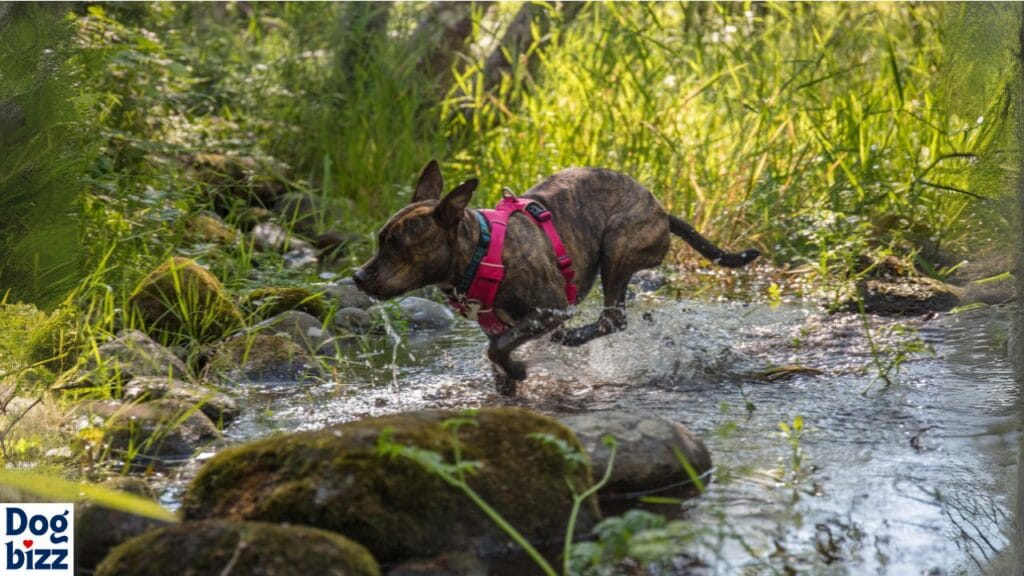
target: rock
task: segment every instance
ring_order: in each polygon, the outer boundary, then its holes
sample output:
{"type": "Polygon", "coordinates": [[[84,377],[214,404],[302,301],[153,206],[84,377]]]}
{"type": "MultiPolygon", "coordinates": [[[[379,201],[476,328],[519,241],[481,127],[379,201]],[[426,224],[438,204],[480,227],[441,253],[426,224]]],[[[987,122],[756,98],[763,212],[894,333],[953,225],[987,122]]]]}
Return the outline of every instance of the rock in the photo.
{"type": "Polygon", "coordinates": [[[162,399],[177,400],[192,405],[199,405],[200,410],[214,423],[223,426],[236,419],[241,412],[231,397],[212,389],[192,385],[165,377],[143,376],[134,378],[124,385],[122,398],[126,401],[134,403],[145,402],[162,399]]]}
{"type": "MultiPolygon", "coordinates": [[[[864,312],[883,315],[915,315],[948,310],[958,305],[964,295],[964,290],[927,277],[899,277],[884,280],[878,279],[867,279],[859,283],[857,289],[863,301],[864,312]]],[[[844,308],[849,311],[856,313],[859,309],[857,301],[848,301],[844,308]]]]}
{"type": "Polygon", "coordinates": [[[379,576],[380,572],[376,562],[366,549],[339,534],[302,526],[278,525],[254,522],[238,522],[213,520],[172,525],[146,533],[115,548],[99,566],[95,576],[134,576],[144,574],[153,576],[214,575],[222,574],[264,576],[379,576]]]}
{"type": "Polygon", "coordinates": [[[104,443],[112,450],[121,453],[126,457],[162,460],[171,460],[189,457],[204,445],[220,437],[220,433],[208,417],[193,404],[176,400],[163,399],[139,404],[129,404],[107,401],[86,402],[80,405],[79,412],[90,415],[90,419],[102,419],[104,443]]]}
{"type": "Polygon", "coordinates": [[[171,261],[161,265],[143,279],[130,297],[129,306],[151,329],[161,332],[174,342],[186,337],[202,342],[216,341],[227,334],[240,328],[243,324],[241,313],[232,300],[228,296],[216,277],[192,260],[175,256],[171,261]]]}
{"type": "Polygon", "coordinates": [[[366,309],[370,308],[374,303],[373,299],[357,288],[351,278],[345,278],[329,284],[324,287],[325,294],[334,300],[338,309],[353,307],[355,308],[366,309]]]}
{"type": "Polygon", "coordinates": [[[274,222],[263,222],[254,226],[249,233],[249,241],[258,252],[287,252],[295,250],[311,251],[315,254],[315,250],[309,242],[291,233],[280,225],[274,222]]]}
{"type": "Polygon", "coordinates": [[[400,310],[411,328],[420,329],[443,329],[449,327],[454,318],[452,311],[443,305],[428,299],[413,296],[409,296],[398,302],[400,310]]]}
{"type": "MultiPolygon", "coordinates": [[[[452,459],[453,431],[441,426],[446,420],[471,418],[476,424],[458,428],[459,444],[463,462],[478,462],[476,473],[466,475],[469,483],[479,495],[533,543],[561,542],[572,500],[567,481],[580,493],[591,485],[590,469],[585,462],[571,466],[558,450],[529,435],[540,432],[579,448],[570,430],[546,416],[515,408],[484,408],[474,412],[427,411],[401,414],[335,425],[321,430],[281,435],[225,449],[206,463],[188,488],[182,502],[186,519],[224,518],[305,524],[341,533],[366,546],[381,562],[433,557],[444,551],[474,549],[482,553],[508,549],[510,539],[462,493],[416,462],[393,454],[395,446],[412,446],[438,453],[448,462],[452,459]],[[386,448],[379,447],[386,430],[391,439],[386,448]]],[[[593,498],[581,508],[579,530],[588,531],[600,514],[593,498]]]]}
{"type": "MultiPolygon", "coordinates": [[[[168,525],[168,522],[136,515],[102,506],[88,501],[77,503],[75,510],[75,549],[76,573],[91,573],[113,548],[126,541],[146,532],[168,525]]],[[[100,486],[152,499],[154,495],[144,480],[132,477],[118,477],[100,483],[100,486]]]]}
{"type": "Polygon", "coordinates": [[[324,377],[321,365],[299,345],[284,337],[265,334],[254,334],[235,337],[225,342],[216,349],[205,370],[206,377],[228,383],[248,382],[267,383],[301,382],[324,377]]]}
{"type": "Polygon", "coordinates": [[[354,307],[347,307],[336,311],[333,318],[333,324],[337,327],[355,334],[363,334],[369,331],[373,324],[373,318],[371,314],[365,310],[354,307]]]}
{"type": "Polygon", "coordinates": [[[321,218],[321,209],[319,201],[311,195],[300,192],[292,192],[280,196],[274,203],[273,210],[279,217],[286,227],[305,236],[312,237],[316,235],[318,222],[321,218]]]}
{"type": "Polygon", "coordinates": [[[633,275],[630,281],[630,285],[636,292],[641,293],[653,292],[659,289],[668,282],[668,278],[663,271],[656,269],[648,269],[640,271],[633,275]]]}
{"type": "Polygon", "coordinates": [[[307,245],[299,248],[295,248],[286,252],[283,256],[286,268],[293,269],[310,268],[318,266],[319,262],[317,251],[307,245]]]}
{"type": "Polygon", "coordinates": [[[226,224],[218,215],[206,213],[201,213],[193,216],[187,220],[185,225],[191,239],[195,241],[222,244],[235,244],[239,238],[239,232],[226,224]]]}
{"type": "Polygon", "coordinates": [[[601,491],[601,495],[617,495],[654,492],[673,487],[676,494],[692,493],[694,487],[675,453],[677,448],[699,475],[711,469],[711,457],[703,442],[683,425],[662,419],[624,411],[605,411],[562,416],[558,420],[574,433],[590,458],[595,477],[604,474],[611,451],[601,442],[605,435],[612,435],[619,442],[610,481],[601,491]]]}
{"type": "Polygon", "coordinates": [[[327,308],[324,302],[323,294],[304,287],[263,287],[251,291],[244,295],[241,302],[244,309],[259,318],[264,319],[269,318],[290,310],[296,310],[308,313],[317,318],[322,318],[326,316],[327,308]]]}
{"type": "Polygon", "coordinates": [[[323,323],[317,318],[305,312],[291,310],[280,314],[258,324],[256,328],[265,334],[284,335],[310,352],[314,352],[331,337],[330,332],[324,329],[323,323]]]}
{"type": "Polygon", "coordinates": [[[116,338],[99,346],[95,354],[91,354],[85,366],[88,381],[98,385],[109,382],[122,383],[138,377],[149,377],[187,380],[191,378],[189,371],[185,364],[167,348],[153,341],[150,337],[138,330],[123,330],[117,334],[116,338]]]}

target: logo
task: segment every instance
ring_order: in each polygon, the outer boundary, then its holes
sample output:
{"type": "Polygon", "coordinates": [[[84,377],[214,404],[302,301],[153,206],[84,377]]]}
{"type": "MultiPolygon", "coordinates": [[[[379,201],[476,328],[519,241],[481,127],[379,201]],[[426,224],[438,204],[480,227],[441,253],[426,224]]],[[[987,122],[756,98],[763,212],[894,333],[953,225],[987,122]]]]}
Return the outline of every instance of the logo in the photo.
{"type": "Polygon", "coordinates": [[[0,544],[3,548],[0,554],[0,576],[26,576],[46,574],[52,576],[73,576],[74,564],[74,509],[71,503],[28,503],[22,504],[0,504],[0,544]]]}

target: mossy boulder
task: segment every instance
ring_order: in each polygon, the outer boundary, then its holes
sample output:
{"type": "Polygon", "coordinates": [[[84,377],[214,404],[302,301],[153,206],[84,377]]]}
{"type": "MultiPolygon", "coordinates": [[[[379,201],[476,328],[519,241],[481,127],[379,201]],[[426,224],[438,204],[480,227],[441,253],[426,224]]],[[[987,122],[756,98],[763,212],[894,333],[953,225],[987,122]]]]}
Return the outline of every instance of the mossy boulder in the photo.
{"type": "Polygon", "coordinates": [[[379,576],[380,571],[376,562],[366,549],[338,534],[303,526],[286,526],[252,522],[214,521],[177,524],[149,532],[116,547],[97,569],[96,576],[134,576],[143,574],[155,576],[207,575],[227,574],[253,576],[379,576]]]}
{"type": "MultiPolygon", "coordinates": [[[[467,474],[467,481],[478,494],[530,540],[538,544],[561,542],[572,501],[567,479],[579,493],[591,485],[590,469],[585,462],[571,466],[555,447],[530,435],[540,432],[579,450],[579,445],[570,430],[546,416],[515,408],[484,408],[474,414],[438,411],[407,413],[341,424],[316,431],[287,434],[229,448],[212,458],[200,470],[182,500],[186,519],[225,518],[304,524],[339,532],[365,545],[381,562],[433,556],[444,551],[472,548],[483,554],[507,549],[509,538],[464,494],[408,457],[384,455],[377,446],[386,430],[393,445],[406,445],[439,454],[447,463],[454,460],[453,430],[443,424],[453,418],[474,420],[458,430],[462,462],[477,462],[477,473],[467,474]]],[[[579,528],[586,531],[600,515],[594,499],[582,506],[579,528]]]]}
{"type": "Polygon", "coordinates": [[[327,307],[324,302],[322,293],[303,287],[263,287],[248,292],[241,298],[241,304],[245,310],[261,319],[269,318],[292,310],[304,312],[321,319],[325,317],[327,312],[327,307]]]}
{"type": "MultiPolygon", "coordinates": [[[[78,573],[92,573],[98,565],[114,547],[141,534],[167,525],[168,522],[105,507],[90,501],[77,503],[75,510],[75,559],[78,573]]],[[[115,477],[99,484],[103,487],[152,499],[156,496],[144,480],[132,477],[115,477]]]]}
{"type": "Polygon", "coordinates": [[[179,341],[192,339],[202,342],[215,341],[242,327],[243,322],[241,313],[214,275],[191,259],[174,257],[151,272],[136,288],[130,298],[129,305],[133,312],[152,330],[171,341],[179,341]]]}
{"type": "Polygon", "coordinates": [[[317,361],[300,345],[294,342],[289,338],[276,335],[258,333],[238,336],[228,340],[215,349],[204,373],[207,378],[224,383],[252,382],[261,383],[300,382],[324,377],[323,369],[317,361]]]}

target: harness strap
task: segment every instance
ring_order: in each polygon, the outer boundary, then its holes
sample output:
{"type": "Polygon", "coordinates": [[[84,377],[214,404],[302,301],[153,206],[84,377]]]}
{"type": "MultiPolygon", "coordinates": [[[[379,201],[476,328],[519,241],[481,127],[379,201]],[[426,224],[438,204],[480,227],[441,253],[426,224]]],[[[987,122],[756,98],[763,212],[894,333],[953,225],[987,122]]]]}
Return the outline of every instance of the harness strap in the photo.
{"type": "Polygon", "coordinates": [[[577,293],[571,259],[554,226],[551,214],[541,203],[530,199],[520,199],[509,194],[492,210],[473,211],[480,224],[480,236],[475,253],[459,285],[449,300],[449,304],[463,316],[477,321],[485,332],[492,335],[501,334],[508,328],[493,311],[493,304],[505,270],[502,260],[502,255],[509,219],[514,212],[524,212],[529,215],[547,236],[555,253],[556,263],[565,281],[565,290],[568,303],[572,305],[576,303],[577,293]]]}

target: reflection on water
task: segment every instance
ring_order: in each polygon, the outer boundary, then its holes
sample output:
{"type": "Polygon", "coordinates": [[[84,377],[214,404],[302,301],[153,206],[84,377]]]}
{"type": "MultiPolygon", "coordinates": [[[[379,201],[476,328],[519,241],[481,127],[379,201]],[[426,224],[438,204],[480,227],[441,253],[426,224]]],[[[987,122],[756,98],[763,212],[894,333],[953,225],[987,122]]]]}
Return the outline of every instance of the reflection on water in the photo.
{"type": "Polygon", "coordinates": [[[505,399],[492,394],[482,334],[466,320],[444,334],[419,336],[394,349],[384,340],[352,353],[350,361],[338,367],[337,381],[312,387],[253,388],[244,400],[248,413],[225,433],[229,443],[282,431],[317,428],[336,422],[413,409],[512,404],[553,412],[626,408],[682,421],[704,436],[714,456],[719,478],[704,497],[686,504],[682,515],[708,528],[707,548],[699,553],[711,574],[731,574],[758,567],[836,574],[946,574],[977,571],[1007,544],[1008,514],[1017,458],[1016,392],[1006,354],[1007,312],[997,308],[908,322],[935,349],[935,356],[916,356],[901,366],[898,385],[885,390],[875,380],[861,318],[854,315],[827,316],[810,307],[647,301],[630,304],[631,328],[574,350],[539,342],[523,348],[533,372],[519,399],[505,399]],[[808,427],[800,443],[803,456],[800,482],[787,484],[790,448],[779,434],[778,423],[802,415],[808,427]],[[825,374],[769,383],[753,380],[749,375],[770,365],[800,364],[824,370],[825,374]],[[397,379],[389,361],[398,357],[397,379]]]}

